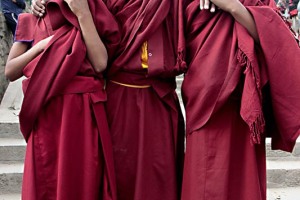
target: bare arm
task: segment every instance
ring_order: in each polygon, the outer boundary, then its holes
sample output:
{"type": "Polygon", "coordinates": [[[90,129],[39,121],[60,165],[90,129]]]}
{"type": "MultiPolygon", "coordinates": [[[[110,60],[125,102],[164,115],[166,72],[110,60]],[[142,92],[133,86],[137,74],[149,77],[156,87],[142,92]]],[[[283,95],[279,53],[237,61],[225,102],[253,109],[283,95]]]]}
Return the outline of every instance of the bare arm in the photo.
{"type": "Polygon", "coordinates": [[[42,40],[28,50],[28,45],[27,43],[19,42],[15,42],[12,47],[8,56],[5,69],[5,76],[11,81],[17,80],[19,78],[23,76],[23,68],[32,60],[42,52],[52,37],[53,36],[51,36],[47,38],[43,40],[42,40]]]}
{"type": "Polygon", "coordinates": [[[96,72],[100,72],[104,71],[107,65],[108,56],[107,53],[106,49],[96,29],[88,4],[87,0],[65,0],[68,4],[73,13],[77,16],[85,43],[87,48],[87,54],[90,61],[96,72]]]}
{"type": "Polygon", "coordinates": [[[257,42],[259,42],[259,39],[255,23],[253,18],[249,12],[242,3],[238,0],[199,0],[200,2],[200,9],[210,9],[211,13],[215,11],[214,5],[221,9],[225,11],[230,13],[235,19],[238,22],[247,29],[250,34],[254,39],[257,42]]]}
{"type": "Polygon", "coordinates": [[[255,23],[253,18],[251,14],[239,0],[212,0],[210,1],[221,9],[230,13],[235,19],[238,22],[247,29],[250,34],[254,39],[257,42],[259,42],[259,39],[255,23]]]}
{"type": "Polygon", "coordinates": [[[236,2],[238,2],[235,7],[232,7],[230,11],[229,11],[232,15],[241,25],[245,27],[256,42],[259,42],[259,39],[255,23],[253,18],[249,11],[244,7],[245,6],[238,1],[236,2]]]}

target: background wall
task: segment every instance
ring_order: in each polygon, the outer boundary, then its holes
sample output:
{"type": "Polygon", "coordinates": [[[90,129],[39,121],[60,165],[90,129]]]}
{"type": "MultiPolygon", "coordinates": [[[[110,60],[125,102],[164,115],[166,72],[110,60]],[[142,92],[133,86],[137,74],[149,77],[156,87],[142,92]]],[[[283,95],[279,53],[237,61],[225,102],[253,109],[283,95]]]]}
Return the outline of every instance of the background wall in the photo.
{"type": "Polygon", "coordinates": [[[7,87],[9,82],[5,77],[4,74],[4,70],[6,62],[7,57],[13,40],[12,35],[9,31],[6,25],[4,16],[1,10],[0,13],[0,103],[7,87]]]}
{"type": "MultiPolygon", "coordinates": [[[[4,70],[8,54],[11,46],[13,42],[12,34],[11,34],[6,25],[4,16],[2,12],[1,4],[1,0],[0,3],[0,103],[2,99],[6,89],[9,83],[9,81],[5,78],[4,74],[4,70]]],[[[29,12],[29,9],[31,4],[31,0],[25,0],[26,4],[27,4],[26,9],[24,12],[29,12]]]]}

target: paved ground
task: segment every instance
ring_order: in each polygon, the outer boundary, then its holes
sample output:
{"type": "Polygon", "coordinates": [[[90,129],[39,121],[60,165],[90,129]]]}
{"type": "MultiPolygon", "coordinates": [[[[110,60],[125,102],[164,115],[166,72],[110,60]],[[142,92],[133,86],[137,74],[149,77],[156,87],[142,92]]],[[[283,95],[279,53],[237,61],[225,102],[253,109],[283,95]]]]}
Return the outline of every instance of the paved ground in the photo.
{"type": "MultiPolygon", "coordinates": [[[[267,200],[300,200],[300,187],[296,187],[294,188],[276,188],[268,189],[268,196],[267,200]]],[[[20,194],[10,194],[8,195],[0,195],[0,200],[20,200],[20,194]]]]}
{"type": "Polygon", "coordinates": [[[292,188],[274,188],[268,189],[268,200],[300,200],[300,187],[296,187],[292,188]]]}

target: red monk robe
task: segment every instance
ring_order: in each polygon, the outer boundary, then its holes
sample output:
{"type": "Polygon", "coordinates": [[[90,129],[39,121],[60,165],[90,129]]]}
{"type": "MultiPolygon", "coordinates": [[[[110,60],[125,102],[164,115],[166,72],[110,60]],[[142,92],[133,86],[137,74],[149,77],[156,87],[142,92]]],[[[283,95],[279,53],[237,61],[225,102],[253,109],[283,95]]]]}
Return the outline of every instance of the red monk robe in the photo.
{"type": "Polygon", "coordinates": [[[106,0],[107,5],[119,23],[122,36],[118,57],[114,61],[108,71],[107,92],[108,96],[107,107],[108,118],[113,144],[117,183],[118,200],[180,200],[180,191],[182,170],[184,137],[183,122],[176,90],[175,75],[179,74],[186,67],[180,58],[182,54],[182,40],[178,42],[178,38],[183,36],[179,23],[183,20],[178,21],[178,0],[143,0],[139,1],[133,0],[126,1],[114,0],[106,0]]]}
{"type": "Polygon", "coordinates": [[[300,119],[300,49],[289,29],[281,18],[273,9],[274,1],[245,0],[241,1],[253,16],[259,36],[260,44],[256,44],[245,28],[238,24],[230,14],[220,10],[215,13],[199,10],[199,0],[190,1],[186,9],[187,59],[189,68],[185,76],[182,88],[183,98],[186,110],[187,130],[187,146],[185,159],[182,194],[182,200],[266,200],[266,183],[265,136],[269,134],[272,138],[272,148],[291,152],[299,135],[300,119]]]}
{"type": "MultiPolygon", "coordinates": [[[[81,35],[77,18],[69,9],[68,5],[60,0],[51,0],[47,5],[47,15],[43,18],[37,18],[30,14],[20,15],[16,35],[16,41],[30,42],[34,44],[50,35],[54,35],[44,52],[33,60],[24,68],[23,73],[27,78],[23,83],[24,99],[20,114],[20,128],[27,142],[27,146],[23,181],[22,200],[45,200],[49,199],[66,200],[112,200],[116,199],[116,190],[111,141],[103,102],[107,99],[104,89],[104,82],[101,74],[96,74],[87,57],[86,48],[81,35]]],[[[118,26],[103,2],[88,1],[98,32],[108,48],[110,56],[116,48],[118,42],[118,26]]]]}

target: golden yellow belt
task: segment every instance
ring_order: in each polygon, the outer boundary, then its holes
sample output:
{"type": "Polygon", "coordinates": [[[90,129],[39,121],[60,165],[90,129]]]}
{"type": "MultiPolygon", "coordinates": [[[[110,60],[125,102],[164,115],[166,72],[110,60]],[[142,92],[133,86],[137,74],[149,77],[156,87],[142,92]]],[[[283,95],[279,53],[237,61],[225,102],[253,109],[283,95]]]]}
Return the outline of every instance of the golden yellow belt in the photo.
{"type": "Polygon", "coordinates": [[[127,87],[136,88],[148,88],[152,86],[150,85],[138,85],[126,84],[111,80],[110,81],[110,82],[123,86],[127,87]]]}

